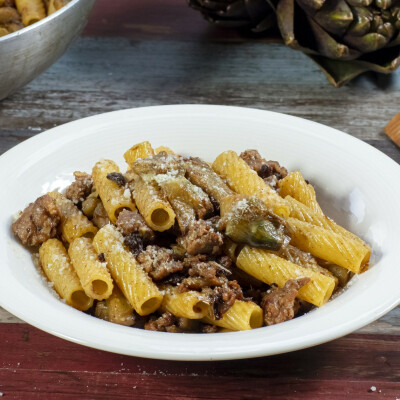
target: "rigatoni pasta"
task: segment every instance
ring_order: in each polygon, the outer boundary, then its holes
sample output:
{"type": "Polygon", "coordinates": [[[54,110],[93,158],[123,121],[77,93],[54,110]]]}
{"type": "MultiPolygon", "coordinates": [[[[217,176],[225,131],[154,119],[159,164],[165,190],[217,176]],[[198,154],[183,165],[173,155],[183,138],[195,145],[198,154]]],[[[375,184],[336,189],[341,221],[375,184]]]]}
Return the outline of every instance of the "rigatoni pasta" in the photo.
{"type": "Polygon", "coordinates": [[[256,304],[252,302],[236,301],[231,308],[225,313],[221,319],[216,320],[213,316],[211,311],[203,320],[207,323],[213,324],[220,327],[234,331],[254,329],[262,326],[263,322],[263,313],[261,308],[256,304]]]}
{"type": "Polygon", "coordinates": [[[167,199],[158,186],[152,179],[144,179],[139,176],[135,179],[134,186],[134,194],[135,202],[141,214],[144,218],[148,226],[156,231],[162,232],[168,230],[174,225],[175,219],[175,213],[167,199]]]}
{"type": "Polygon", "coordinates": [[[60,227],[63,238],[69,243],[78,238],[83,236],[91,238],[96,234],[97,228],[93,224],[77,207],[72,201],[68,199],[61,193],[54,191],[47,194],[55,200],[55,203],[61,214],[61,222],[60,227]]]}
{"type": "Polygon", "coordinates": [[[40,263],[44,272],[50,281],[54,284],[54,288],[61,298],[65,300],[67,304],[79,310],[87,310],[93,305],[93,299],[86,295],[68,256],[67,252],[61,241],[54,239],[49,239],[39,248],[39,253],[40,263]]]}
{"type": "Polygon", "coordinates": [[[94,247],[98,253],[103,254],[107,263],[112,276],[121,290],[132,306],[139,315],[147,315],[158,309],[163,299],[163,295],[149,277],[138,264],[133,255],[124,247],[122,235],[116,228],[111,225],[105,225],[96,235],[93,242],[94,247]]]}
{"type": "Polygon", "coordinates": [[[366,256],[366,260],[370,258],[371,248],[362,240],[354,234],[337,224],[331,219],[327,217],[320,212],[316,212],[302,203],[288,195],[284,198],[290,206],[290,216],[298,220],[318,226],[322,228],[330,230],[345,238],[346,236],[351,241],[359,244],[360,248],[359,252],[365,252],[366,256]]]}
{"type": "Polygon", "coordinates": [[[132,168],[133,163],[138,159],[149,157],[154,155],[155,153],[151,145],[148,141],[145,141],[140,143],[133,146],[124,153],[125,162],[126,161],[130,168],[132,168]]]}
{"type": "Polygon", "coordinates": [[[126,208],[132,210],[136,209],[135,205],[132,200],[131,191],[126,187],[122,187],[113,181],[107,178],[107,175],[113,173],[119,173],[119,168],[117,164],[110,160],[101,160],[93,166],[92,175],[93,181],[111,222],[115,223],[119,212],[126,208]]]}
{"type": "Polygon", "coordinates": [[[280,196],[286,199],[286,196],[290,196],[302,203],[311,209],[315,214],[324,215],[316,199],[315,191],[312,185],[308,184],[303,177],[300,171],[296,171],[289,174],[284,178],[278,182],[278,184],[280,191],[280,196]]]}
{"type": "Polygon", "coordinates": [[[22,17],[22,21],[25,26],[28,26],[39,21],[44,18],[45,18],[46,14],[44,4],[42,0],[15,0],[15,2],[17,9],[20,13],[22,17]]]}
{"type": "Polygon", "coordinates": [[[209,310],[209,306],[206,299],[198,291],[191,291],[179,293],[176,287],[168,285],[161,288],[163,289],[164,295],[161,309],[169,312],[178,317],[182,317],[190,319],[200,319],[206,316],[209,310]]]}
{"type": "Polygon", "coordinates": [[[255,195],[264,201],[267,207],[279,216],[286,217],[289,215],[289,209],[284,199],[275,192],[247,165],[245,161],[238,156],[234,151],[227,151],[220,154],[213,163],[213,169],[222,177],[226,180],[231,189],[240,194],[251,195],[255,195]]]}
{"type": "Polygon", "coordinates": [[[33,24],[43,19],[47,16],[57,11],[69,3],[70,0],[16,0],[14,1],[0,1],[0,37],[17,31],[33,24]]]}
{"type": "Polygon", "coordinates": [[[99,261],[98,256],[93,246],[92,239],[82,237],[74,240],[70,245],[68,249],[68,253],[85,292],[88,296],[94,299],[99,300],[107,299],[111,294],[113,290],[113,282],[107,267],[107,263],[99,261]]]}
{"type": "Polygon", "coordinates": [[[69,304],[104,320],[123,325],[167,332],[222,332],[252,329],[284,322],[325,304],[333,294],[345,286],[354,273],[360,273],[368,267],[371,249],[362,239],[337,224],[323,213],[317,201],[315,190],[298,171],[290,173],[276,162],[263,159],[256,150],[248,150],[238,155],[231,150],[220,154],[211,166],[201,159],[181,156],[162,146],[155,150],[148,141],[131,146],[124,154],[129,169],[123,174],[113,160],[101,160],[94,165],[91,175],[80,172],[73,173],[76,180],[64,193],[52,192],[39,198],[28,206],[12,226],[12,230],[22,243],[34,249],[38,246],[42,267],[60,295],[69,304]]]}
{"type": "Polygon", "coordinates": [[[304,267],[286,260],[272,253],[265,250],[252,248],[245,246],[240,252],[236,261],[238,267],[250,275],[270,285],[275,284],[279,287],[283,287],[288,280],[307,277],[311,280],[299,290],[298,297],[306,301],[319,307],[323,305],[330,297],[335,287],[335,280],[334,278],[304,267]]]}
{"type": "Polygon", "coordinates": [[[364,246],[360,246],[359,242],[331,231],[309,223],[297,220],[293,218],[288,218],[287,222],[293,244],[301,250],[308,252],[317,257],[327,261],[331,262],[356,273],[360,273],[363,267],[368,263],[370,254],[370,249],[364,246]]]}

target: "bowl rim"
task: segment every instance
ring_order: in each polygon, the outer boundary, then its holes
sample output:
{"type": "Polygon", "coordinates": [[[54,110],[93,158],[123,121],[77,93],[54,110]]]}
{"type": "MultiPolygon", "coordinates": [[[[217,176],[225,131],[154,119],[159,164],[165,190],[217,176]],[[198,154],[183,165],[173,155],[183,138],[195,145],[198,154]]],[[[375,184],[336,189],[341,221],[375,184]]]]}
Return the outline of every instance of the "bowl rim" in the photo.
{"type": "Polygon", "coordinates": [[[47,16],[41,20],[33,24],[23,28],[15,32],[8,34],[4,36],[0,37],[0,43],[7,41],[22,35],[33,30],[38,29],[43,25],[52,20],[58,18],[62,14],[71,8],[75,7],[79,2],[88,0],[72,0],[61,8],[49,16],[47,16]]]}

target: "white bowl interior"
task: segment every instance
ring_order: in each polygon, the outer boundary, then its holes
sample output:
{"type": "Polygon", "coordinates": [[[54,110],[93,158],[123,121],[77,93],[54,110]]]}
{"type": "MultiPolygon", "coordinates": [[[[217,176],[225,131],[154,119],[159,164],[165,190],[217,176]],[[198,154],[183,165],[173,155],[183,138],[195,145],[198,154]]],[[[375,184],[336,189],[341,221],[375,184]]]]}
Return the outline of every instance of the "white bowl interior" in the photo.
{"type": "Polygon", "coordinates": [[[0,282],[0,305],[29,323],[58,336],[93,347],[125,354],[163,359],[206,360],[238,358],[274,354],[298,349],[324,342],[348,333],[376,319],[398,304],[400,298],[397,244],[400,233],[400,166],[372,147],[339,131],[308,121],[293,117],[264,111],[220,106],[164,106],[120,111],[87,118],[52,129],[21,144],[0,157],[0,177],[3,183],[3,195],[0,201],[0,242],[2,278],[0,282]],[[72,172],[76,170],[90,171],[95,162],[102,158],[112,158],[124,169],[123,153],[130,145],[148,139],[154,146],[167,145],[178,153],[196,155],[211,162],[221,151],[230,149],[240,152],[249,148],[256,148],[268,159],[277,160],[290,170],[300,169],[305,177],[316,187],[317,196],[326,214],[367,241],[373,248],[371,267],[367,272],[354,278],[352,284],[340,295],[321,308],[304,316],[282,324],[250,331],[210,335],[151,332],[110,324],[70,308],[56,298],[33,266],[30,255],[13,237],[10,231],[11,215],[48,190],[63,188],[72,180],[72,172]]]}

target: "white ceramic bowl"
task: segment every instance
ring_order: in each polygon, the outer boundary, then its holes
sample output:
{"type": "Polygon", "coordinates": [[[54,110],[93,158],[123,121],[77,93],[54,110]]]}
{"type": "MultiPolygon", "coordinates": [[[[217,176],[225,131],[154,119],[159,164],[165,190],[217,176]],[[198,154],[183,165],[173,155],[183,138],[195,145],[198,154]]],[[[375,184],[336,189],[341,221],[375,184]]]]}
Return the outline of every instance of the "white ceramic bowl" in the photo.
{"type": "Polygon", "coordinates": [[[180,360],[214,360],[253,357],[287,352],[319,344],[347,334],[380,317],[398,304],[400,299],[399,239],[400,235],[400,166],[376,149],[346,134],[316,123],[281,114],[250,109],[216,106],[188,105],[141,108],[110,113],[84,119],[49,130],[15,147],[0,157],[0,178],[3,194],[0,199],[0,244],[1,260],[0,305],[26,322],[59,337],[99,349],[130,355],[153,358],[180,360]],[[266,158],[278,160],[290,170],[301,169],[305,177],[316,186],[317,195],[325,212],[366,240],[374,248],[371,269],[359,276],[347,290],[321,308],[294,320],[277,325],[244,332],[212,334],[177,334],[147,331],[111,324],[87,315],[63,304],[52,295],[32,265],[30,254],[13,237],[10,231],[11,215],[48,190],[67,186],[74,170],[89,170],[99,158],[111,158],[124,166],[122,153],[132,144],[148,139],[154,146],[167,145],[179,153],[196,155],[211,161],[222,151],[228,149],[239,151],[249,148],[257,148],[266,158]]]}

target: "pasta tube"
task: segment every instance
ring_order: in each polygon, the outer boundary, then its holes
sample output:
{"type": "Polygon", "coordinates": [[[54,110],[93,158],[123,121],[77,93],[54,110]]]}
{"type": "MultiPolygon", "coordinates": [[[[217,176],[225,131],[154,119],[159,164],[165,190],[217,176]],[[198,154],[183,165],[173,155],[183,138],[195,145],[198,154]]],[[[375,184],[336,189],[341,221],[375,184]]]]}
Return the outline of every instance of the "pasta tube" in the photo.
{"type": "Polygon", "coordinates": [[[62,242],[56,239],[49,239],[43,243],[39,250],[39,258],[43,269],[50,282],[54,282],[54,288],[61,298],[65,300],[67,304],[79,310],[88,310],[93,304],[93,299],[87,296],[84,291],[77,275],[71,263],[66,250],[63,245],[62,242]]]}
{"type": "Polygon", "coordinates": [[[285,199],[290,206],[290,216],[304,222],[310,223],[312,224],[331,231],[348,238],[358,243],[360,247],[364,247],[366,251],[370,254],[371,249],[364,241],[354,234],[337,224],[332,220],[324,215],[316,212],[302,203],[295,199],[290,196],[286,196],[285,199]]]}
{"type": "Polygon", "coordinates": [[[166,174],[155,175],[155,179],[167,197],[175,212],[179,227],[182,233],[185,233],[188,229],[191,223],[196,220],[196,213],[199,218],[204,218],[213,210],[213,206],[207,194],[200,188],[195,186],[183,176],[171,176],[166,174]]]}
{"type": "Polygon", "coordinates": [[[55,201],[61,215],[61,232],[64,240],[70,243],[75,239],[83,236],[88,237],[92,237],[97,233],[97,229],[88,219],[76,206],[72,201],[68,199],[62,194],[56,191],[48,193],[55,201]]]}
{"type": "Polygon", "coordinates": [[[289,195],[290,196],[302,203],[311,209],[315,214],[324,215],[316,199],[316,195],[313,186],[307,183],[303,177],[300,171],[296,171],[289,174],[284,178],[278,181],[278,185],[280,189],[280,195],[284,198],[289,195]]]}
{"type": "Polygon", "coordinates": [[[209,307],[202,297],[201,293],[195,291],[191,291],[180,293],[177,291],[177,287],[169,286],[170,285],[162,287],[164,294],[163,301],[161,307],[164,311],[167,311],[178,317],[181,317],[191,319],[200,319],[206,316],[209,307]]]}
{"type": "Polygon", "coordinates": [[[117,286],[114,286],[111,296],[107,298],[107,299],[97,303],[95,311],[95,316],[104,320],[118,324],[123,325],[130,326],[134,325],[134,317],[133,315],[134,311],[128,300],[125,297],[117,286]]]}
{"type": "Polygon", "coordinates": [[[314,256],[338,265],[356,273],[360,273],[363,266],[369,261],[370,253],[368,246],[360,246],[359,242],[348,237],[343,236],[339,234],[315,225],[292,218],[287,218],[287,225],[292,244],[302,250],[310,253],[314,256]]]}
{"type": "Polygon", "coordinates": [[[28,26],[39,21],[40,20],[46,17],[45,9],[44,4],[42,0],[15,0],[16,7],[22,17],[22,21],[25,26],[28,26]]]}
{"type": "Polygon", "coordinates": [[[117,164],[110,160],[101,160],[94,165],[92,172],[92,177],[97,191],[100,197],[111,222],[115,223],[120,211],[125,208],[129,209],[133,211],[136,210],[135,206],[131,198],[131,193],[129,189],[120,186],[113,181],[107,178],[107,174],[115,172],[119,172],[119,168],[117,164]]]}
{"type": "Polygon", "coordinates": [[[255,195],[264,201],[267,208],[279,216],[286,217],[289,215],[289,208],[283,198],[281,197],[256,174],[247,164],[244,160],[239,157],[234,151],[227,151],[222,153],[217,157],[212,166],[215,171],[223,178],[234,191],[240,194],[250,195],[255,195]]]}
{"type": "Polygon", "coordinates": [[[93,247],[91,239],[85,238],[77,238],[69,245],[68,253],[85,292],[91,298],[98,300],[102,300],[107,298],[111,295],[113,288],[113,282],[109,272],[108,272],[106,264],[99,261],[98,256],[93,247]]]}
{"type": "Polygon", "coordinates": [[[212,316],[211,308],[209,308],[209,314],[201,320],[204,322],[235,331],[253,329],[261,327],[263,323],[263,311],[258,305],[252,302],[247,302],[236,300],[232,307],[225,313],[223,315],[221,319],[217,320],[212,316]]]}
{"type": "Polygon", "coordinates": [[[253,248],[245,246],[238,255],[236,262],[238,267],[256,278],[270,285],[275,283],[278,287],[282,288],[288,280],[306,277],[310,277],[310,282],[301,288],[298,293],[298,297],[319,307],[328,301],[334,289],[336,281],[333,277],[325,275],[314,270],[297,265],[265,250],[253,248]]]}
{"type": "Polygon", "coordinates": [[[107,262],[111,274],[117,284],[136,312],[141,315],[147,315],[157,310],[161,304],[163,296],[156,286],[147,274],[136,261],[132,253],[124,248],[122,235],[115,226],[108,224],[99,230],[93,241],[94,248],[99,253],[103,253],[107,262]]]}
{"type": "Polygon", "coordinates": [[[175,221],[175,213],[170,204],[155,182],[142,179],[140,176],[135,179],[135,186],[134,193],[135,201],[140,213],[144,217],[146,224],[154,230],[161,232],[167,230],[173,226],[175,221]]]}
{"type": "Polygon", "coordinates": [[[151,145],[148,141],[144,141],[142,142],[137,144],[132,147],[124,153],[124,158],[131,169],[133,164],[137,159],[142,158],[146,158],[154,155],[155,153],[151,145]]]}
{"type": "Polygon", "coordinates": [[[51,15],[53,13],[57,11],[66,5],[70,0],[48,0],[47,3],[47,15],[51,15]]]}

